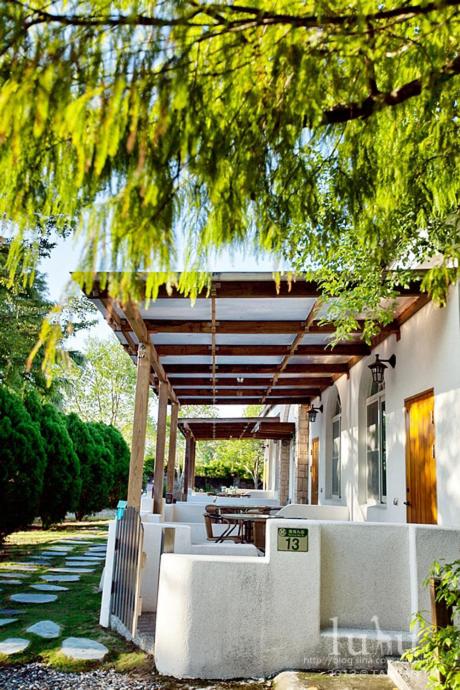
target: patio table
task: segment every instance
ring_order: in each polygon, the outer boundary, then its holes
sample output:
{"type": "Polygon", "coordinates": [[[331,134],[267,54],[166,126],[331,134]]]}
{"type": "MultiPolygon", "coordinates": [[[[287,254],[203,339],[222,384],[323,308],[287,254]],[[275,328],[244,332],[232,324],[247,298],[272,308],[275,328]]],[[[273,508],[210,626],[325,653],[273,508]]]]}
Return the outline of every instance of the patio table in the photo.
{"type": "Polygon", "coordinates": [[[238,535],[243,543],[253,543],[263,551],[265,546],[264,540],[265,534],[265,529],[258,536],[262,538],[257,541],[254,527],[258,524],[263,524],[264,526],[268,518],[275,517],[265,513],[248,513],[227,513],[221,516],[224,523],[228,522],[229,525],[222,535],[216,539],[217,544],[225,540],[224,539],[232,534],[236,527],[238,527],[238,535]],[[259,544],[255,543],[259,540],[259,544]]]}

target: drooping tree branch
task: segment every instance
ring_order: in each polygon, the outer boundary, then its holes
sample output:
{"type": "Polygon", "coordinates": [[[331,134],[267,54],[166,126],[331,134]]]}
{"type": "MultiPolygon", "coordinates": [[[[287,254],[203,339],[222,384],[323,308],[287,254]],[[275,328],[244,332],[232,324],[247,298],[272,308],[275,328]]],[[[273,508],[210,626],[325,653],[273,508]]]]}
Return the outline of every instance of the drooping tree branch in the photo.
{"type": "Polygon", "coordinates": [[[323,113],[323,124],[338,124],[357,119],[366,119],[375,112],[383,108],[388,106],[392,107],[403,103],[409,99],[420,95],[424,87],[432,86],[430,87],[438,86],[451,78],[460,74],[460,56],[448,62],[442,69],[432,73],[426,83],[420,78],[415,79],[392,91],[368,96],[364,101],[337,105],[323,113]]]}

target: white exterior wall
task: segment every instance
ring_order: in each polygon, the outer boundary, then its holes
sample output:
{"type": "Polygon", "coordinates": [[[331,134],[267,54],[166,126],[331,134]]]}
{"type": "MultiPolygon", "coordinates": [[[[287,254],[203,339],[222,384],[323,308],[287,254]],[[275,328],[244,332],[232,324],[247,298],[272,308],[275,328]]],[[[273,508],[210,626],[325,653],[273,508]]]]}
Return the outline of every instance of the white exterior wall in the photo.
{"type": "Polygon", "coordinates": [[[460,549],[460,531],[430,526],[315,521],[317,520],[274,519],[267,522],[266,553],[265,558],[166,554],[162,555],[155,639],[155,663],[160,673],[181,678],[229,678],[267,676],[286,669],[345,668],[385,668],[385,656],[399,655],[413,641],[409,630],[411,615],[418,610],[428,608],[427,593],[422,584],[434,556],[450,561],[456,558],[460,549]],[[277,531],[286,528],[308,528],[309,544],[307,552],[277,551],[277,531]]]}
{"type": "MultiPolygon", "coordinates": [[[[394,335],[389,337],[350,370],[349,378],[345,375],[335,382],[342,404],[341,433],[342,496],[340,502],[327,496],[329,479],[332,409],[335,405],[335,392],[332,387],[323,393],[321,401],[325,412],[317,415],[317,421],[310,425],[310,436],[320,438],[319,465],[319,504],[340,503],[348,505],[352,520],[406,522],[406,501],[405,416],[404,403],[405,399],[432,388],[434,389],[435,443],[437,472],[438,525],[460,527],[460,297],[458,284],[450,289],[448,305],[441,309],[430,302],[402,326],[399,342],[394,335]],[[386,429],[387,443],[387,505],[374,505],[366,503],[365,404],[364,378],[369,376],[368,365],[374,361],[376,352],[384,359],[396,354],[396,367],[385,371],[386,429]]],[[[318,407],[319,399],[312,402],[318,407]]]]}

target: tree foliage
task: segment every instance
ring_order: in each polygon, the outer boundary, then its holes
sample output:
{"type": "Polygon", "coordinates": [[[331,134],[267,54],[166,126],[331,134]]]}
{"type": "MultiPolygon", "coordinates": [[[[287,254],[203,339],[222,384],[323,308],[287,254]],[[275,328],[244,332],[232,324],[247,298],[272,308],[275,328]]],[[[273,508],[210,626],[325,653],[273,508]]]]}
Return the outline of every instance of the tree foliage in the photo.
{"type": "MultiPolygon", "coordinates": [[[[66,382],[63,392],[63,407],[67,413],[74,412],[84,421],[100,422],[106,425],[113,426],[121,432],[128,443],[131,443],[134,410],[136,379],[136,369],[131,359],[117,341],[99,339],[91,336],[86,342],[80,362],[71,362],[70,366],[62,369],[62,376],[66,382]]],[[[147,428],[147,452],[151,452],[154,446],[156,426],[153,415],[153,399],[150,395],[147,428]]]]}
{"type": "MultiPolygon", "coordinates": [[[[70,3],[14,0],[0,6],[0,214],[15,226],[17,239],[10,258],[10,270],[17,269],[23,232],[35,228],[39,219],[55,218],[58,226],[82,226],[86,241],[85,269],[104,268],[122,270],[121,279],[112,278],[111,291],[136,294],[132,271],[152,269],[163,271],[159,279],[150,278],[146,289],[155,297],[158,282],[172,280],[179,226],[185,233],[187,269],[205,266],[203,258],[222,247],[255,241],[256,247],[285,253],[300,272],[313,272],[321,283],[326,297],[335,297],[332,313],[344,332],[359,310],[369,319],[388,320],[395,285],[407,276],[389,271],[439,257],[439,265],[428,270],[423,286],[442,303],[448,284],[458,276],[459,243],[459,145],[458,94],[460,74],[458,0],[446,2],[353,0],[346,5],[338,0],[258,0],[241,5],[222,0],[210,2],[74,0],[70,3]],[[382,296],[391,301],[381,310],[382,296]]],[[[184,276],[179,287],[191,293],[206,276],[184,276]]],[[[376,330],[372,320],[366,338],[376,330]]]]}
{"type": "MultiPolygon", "coordinates": [[[[50,323],[54,325],[55,345],[64,360],[68,359],[67,345],[69,337],[77,332],[94,324],[95,306],[88,300],[80,296],[70,295],[58,314],[54,309],[53,303],[49,300],[45,276],[31,267],[24,266],[25,280],[10,281],[7,266],[10,242],[0,238],[0,382],[21,394],[27,391],[36,390],[51,401],[60,402],[60,398],[63,379],[56,374],[52,381],[45,370],[45,353],[42,349],[32,360],[30,356],[43,332],[44,324],[50,323]]],[[[48,256],[54,245],[46,232],[41,239],[37,251],[37,259],[48,256]]],[[[28,243],[27,247],[32,251],[32,247],[28,243]]]]}
{"type": "Polygon", "coordinates": [[[126,499],[128,484],[130,456],[130,452],[125,440],[119,431],[112,426],[101,423],[95,423],[94,426],[98,431],[104,440],[104,444],[111,457],[111,484],[108,496],[109,498],[107,506],[112,507],[116,507],[119,500],[126,499]]]}
{"type": "Polygon", "coordinates": [[[3,386],[0,387],[0,542],[12,531],[26,527],[34,519],[38,512],[46,461],[45,454],[39,428],[32,420],[19,397],[3,386]]]}
{"type": "Polygon", "coordinates": [[[102,510],[108,506],[112,479],[111,474],[111,456],[104,443],[103,437],[95,424],[85,423],[75,414],[71,413],[66,418],[67,428],[80,462],[81,491],[76,511],[77,519],[81,519],[86,515],[102,510]]]}
{"type": "Polygon", "coordinates": [[[253,480],[254,488],[258,488],[263,469],[264,450],[263,441],[252,439],[225,440],[210,442],[212,449],[211,459],[201,459],[196,468],[196,474],[200,476],[220,478],[230,481],[237,477],[253,480]]]}
{"type": "Polygon", "coordinates": [[[67,512],[75,510],[79,502],[81,488],[80,473],[80,463],[67,429],[64,417],[53,405],[49,404],[42,405],[36,392],[32,391],[25,397],[25,406],[31,417],[39,426],[46,459],[43,488],[40,494],[40,501],[38,513],[46,530],[51,525],[61,521],[65,518],[67,512]]]}

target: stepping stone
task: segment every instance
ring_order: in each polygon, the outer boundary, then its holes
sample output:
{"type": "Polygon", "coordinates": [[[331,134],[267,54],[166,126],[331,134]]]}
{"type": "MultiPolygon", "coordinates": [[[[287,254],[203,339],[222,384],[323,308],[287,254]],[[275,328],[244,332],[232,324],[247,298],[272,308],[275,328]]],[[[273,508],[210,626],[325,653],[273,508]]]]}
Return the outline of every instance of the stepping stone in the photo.
{"type": "MultiPolygon", "coordinates": [[[[39,566],[33,564],[27,563],[20,562],[12,564],[12,566],[2,566],[6,568],[8,568],[7,569],[11,567],[12,570],[27,571],[36,571],[39,566]]],[[[16,577],[16,572],[15,575],[16,577]]]]}
{"type": "Polygon", "coordinates": [[[72,561],[70,562],[66,561],[65,564],[66,567],[70,567],[74,569],[76,571],[77,568],[86,568],[91,567],[96,568],[101,566],[102,564],[100,562],[94,563],[90,563],[83,561],[72,561]]]}
{"type": "Polygon", "coordinates": [[[0,615],[11,616],[15,616],[24,612],[17,609],[11,608],[1,608],[0,611],[0,615]]]}
{"type": "Polygon", "coordinates": [[[36,584],[29,586],[33,589],[40,591],[68,591],[69,588],[67,587],[56,585],[48,584],[42,583],[44,584],[36,584]]]}
{"type": "Polygon", "coordinates": [[[47,557],[45,556],[52,557],[66,556],[68,555],[67,551],[43,551],[41,555],[47,557]]]}
{"type": "Polygon", "coordinates": [[[81,539],[66,539],[61,542],[57,542],[58,544],[63,543],[67,544],[80,545],[92,545],[94,541],[90,541],[81,539]]]}
{"type": "Polygon", "coordinates": [[[62,643],[61,650],[65,656],[79,660],[102,660],[109,651],[107,647],[99,642],[86,638],[68,637],[62,643]]]}
{"type": "Polygon", "coordinates": [[[10,596],[10,600],[20,603],[29,603],[40,604],[49,603],[53,602],[57,600],[57,595],[51,594],[45,594],[23,593],[18,593],[10,596]]]}
{"type": "Polygon", "coordinates": [[[72,546],[67,546],[51,545],[53,546],[49,546],[48,549],[50,551],[61,551],[68,552],[73,550],[75,548],[72,546]]]}
{"type": "Polygon", "coordinates": [[[79,556],[73,556],[71,557],[69,556],[64,559],[67,561],[84,561],[90,563],[99,563],[104,561],[105,560],[105,556],[96,556],[92,555],[86,556],[87,555],[83,555],[79,556]]]}
{"type": "Polygon", "coordinates": [[[80,575],[48,574],[46,575],[42,575],[41,578],[47,582],[78,582],[80,579],[80,575]]]}
{"type": "Polygon", "coordinates": [[[15,618],[0,618],[0,627],[2,627],[9,624],[17,621],[19,619],[15,618]]]}
{"type": "Polygon", "coordinates": [[[64,568],[50,568],[50,572],[63,573],[71,573],[75,574],[92,573],[96,571],[94,569],[84,568],[68,568],[62,567],[64,568]]]}
{"type": "Polygon", "coordinates": [[[0,653],[7,655],[15,654],[24,651],[29,645],[31,641],[21,638],[8,638],[1,642],[0,643],[0,653]]]}
{"type": "Polygon", "coordinates": [[[45,556],[43,557],[32,557],[29,559],[35,563],[42,565],[49,565],[50,562],[52,557],[45,556]]]}
{"type": "Polygon", "coordinates": [[[35,634],[42,638],[49,639],[57,638],[60,634],[61,626],[57,624],[51,620],[42,620],[31,626],[27,628],[26,632],[35,634]]]}
{"type": "Polygon", "coordinates": [[[0,573],[0,578],[7,578],[22,579],[26,579],[30,577],[31,576],[23,573],[11,572],[7,572],[9,573],[0,573]]]}
{"type": "Polygon", "coordinates": [[[17,579],[2,579],[2,584],[17,585],[25,584],[23,582],[23,580],[17,579]]]}

